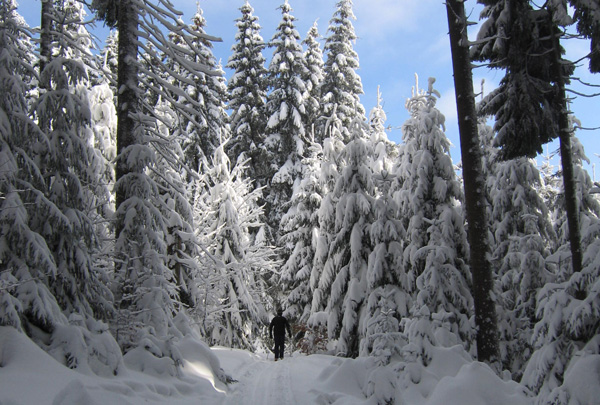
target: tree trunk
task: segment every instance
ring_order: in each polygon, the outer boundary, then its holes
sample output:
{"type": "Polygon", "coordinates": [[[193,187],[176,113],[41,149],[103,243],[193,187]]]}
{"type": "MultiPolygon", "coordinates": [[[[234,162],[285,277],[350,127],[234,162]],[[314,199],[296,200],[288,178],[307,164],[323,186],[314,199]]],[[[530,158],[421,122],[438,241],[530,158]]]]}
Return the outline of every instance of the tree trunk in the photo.
{"type": "Polygon", "coordinates": [[[447,0],[446,4],[452,57],[463,169],[466,213],[468,228],[467,234],[470,247],[470,264],[472,275],[472,288],[475,310],[475,320],[477,328],[477,354],[478,360],[494,365],[499,364],[498,331],[494,300],[491,295],[493,285],[491,265],[488,259],[489,250],[484,181],[482,167],[482,154],[478,135],[475,103],[467,33],[467,23],[463,2],[459,0],[447,0]]]}
{"type": "MultiPolygon", "coordinates": [[[[138,52],[137,34],[138,26],[138,12],[133,0],[120,0],[117,26],[119,34],[118,45],[118,76],[117,81],[118,95],[117,118],[117,145],[116,182],[132,171],[124,152],[127,148],[136,144],[134,114],[138,109],[138,101],[136,91],[138,84],[137,56],[138,52]]],[[[116,194],[116,210],[128,197],[128,191],[122,187],[117,187],[116,194]]],[[[115,230],[115,237],[118,238],[125,224],[117,222],[115,230]]]]}
{"type": "MultiPolygon", "coordinates": [[[[49,79],[45,81],[42,77],[42,74],[52,57],[52,28],[53,4],[53,0],[42,0],[41,9],[40,55],[39,64],[39,76],[40,80],[39,85],[41,89],[49,90],[51,86],[49,79]]],[[[49,133],[50,121],[43,116],[39,121],[39,127],[45,132],[49,133]]]]}
{"type": "MultiPolygon", "coordinates": [[[[51,58],[51,51],[52,43],[51,32],[52,24],[53,4],[53,0],[42,0],[41,9],[41,24],[40,26],[41,30],[40,37],[40,51],[39,72],[40,76],[51,58]]],[[[39,83],[42,88],[49,88],[49,83],[39,83]]]]}
{"type": "MultiPolygon", "coordinates": [[[[556,76],[560,108],[559,116],[558,120],[561,162],[563,174],[563,183],[566,215],[568,224],[570,248],[572,256],[572,265],[574,273],[582,271],[582,254],[580,224],[572,156],[571,139],[571,128],[565,88],[566,85],[561,63],[560,36],[552,21],[552,13],[550,10],[548,19],[551,29],[556,34],[553,43],[553,48],[555,61],[554,64],[557,68],[556,76]]],[[[576,297],[582,299],[583,292],[577,290],[576,297]]]]}

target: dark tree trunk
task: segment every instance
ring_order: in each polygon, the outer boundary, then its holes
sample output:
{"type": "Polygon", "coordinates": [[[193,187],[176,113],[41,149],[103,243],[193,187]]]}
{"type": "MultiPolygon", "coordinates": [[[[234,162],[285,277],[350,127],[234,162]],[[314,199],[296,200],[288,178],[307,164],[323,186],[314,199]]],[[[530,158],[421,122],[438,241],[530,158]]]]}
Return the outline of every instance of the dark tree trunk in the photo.
{"type": "MultiPolygon", "coordinates": [[[[564,190],[565,208],[567,216],[569,235],[570,248],[572,256],[572,262],[573,272],[581,272],[582,268],[582,253],[579,214],[573,166],[571,142],[571,126],[569,120],[569,114],[565,89],[566,83],[561,63],[560,33],[555,30],[552,21],[552,14],[550,11],[548,20],[555,34],[553,44],[554,58],[556,69],[556,82],[558,93],[560,108],[558,120],[561,162],[563,174],[563,184],[564,190]]],[[[578,298],[582,298],[583,292],[578,291],[576,294],[578,298]]]]}
{"type": "MultiPolygon", "coordinates": [[[[40,55],[39,64],[39,76],[40,80],[39,85],[41,89],[49,90],[51,86],[49,75],[46,80],[43,75],[43,72],[50,61],[52,57],[52,28],[53,4],[53,0],[42,0],[41,9],[40,55]]],[[[41,118],[39,122],[39,127],[44,131],[49,132],[50,126],[50,121],[45,118],[41,118]]]]}
{"type": "Polygon", "coordinates": [[[470,264],[472,275],[472,291],[475,308],[475,320],[477,328],[477,352],[478,360],[494,365],[499,363],[498,329],[494,302],[491,295],[493,285],[491,265],[488,259],[489,250],[484,181],[482,167],[482,154],[478,134],[471,65],[469,57],[469,44],[467,34],[467,21],[462,0],[447,0],[446,2],[453,67],[463,169],[466,213],[468,225],[468,239],[470,247],[470,264]]]}
{"type": "MultiPolygon", "coordinates": [[[[136,92],[138,84],[137,56],[138,50],[137,36],[138,24],[138,11],[133,0],[120,0],[117,26],[119,34],[118,47],[118,76],[117,81],[118,95],[117,118],[117,154],[118,158],[116,164],[116,183],[132,171],[127,161],[126,149],[136,144],[134,115],[138,110],[138,100],[136,92]]],[[[116,194],[116,210],[128,197],[128,191],[122,187],[117,187],[116,194]]],[[[117,222],[114,235],[118,238],[123,228],[124,224],[117,222]]]]}
{"type": "MultiPolygon", "coordinates": [[[[42,0],[41,9],[41,24],[40,26],[41,30],[40,37],[40,52],[39,71],[40,77],[51,57],[51,51],[52,43],[51,32],[52,24],[53,4],[53,0],[42,0]]],[[[49,84],[45,83],[39,83],[44,88],[49,87],[49,84]]]]}

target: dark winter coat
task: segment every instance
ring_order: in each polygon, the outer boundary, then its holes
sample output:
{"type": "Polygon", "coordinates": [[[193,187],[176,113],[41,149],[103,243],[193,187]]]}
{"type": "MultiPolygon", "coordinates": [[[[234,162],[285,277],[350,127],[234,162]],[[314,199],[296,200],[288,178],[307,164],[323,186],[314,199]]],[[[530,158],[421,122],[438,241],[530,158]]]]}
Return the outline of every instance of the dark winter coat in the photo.
{"type": "Polygon", "coordinates": [[[269,328],[269,332],[270,336],[274,335],[275,339],[280,338],[285,338],[285,334],[286,328],[290,337],[291,337],[291,330],[290,325],[286,318],[282,316],[278,315],[273,318],[270,324],[269,328]]]}

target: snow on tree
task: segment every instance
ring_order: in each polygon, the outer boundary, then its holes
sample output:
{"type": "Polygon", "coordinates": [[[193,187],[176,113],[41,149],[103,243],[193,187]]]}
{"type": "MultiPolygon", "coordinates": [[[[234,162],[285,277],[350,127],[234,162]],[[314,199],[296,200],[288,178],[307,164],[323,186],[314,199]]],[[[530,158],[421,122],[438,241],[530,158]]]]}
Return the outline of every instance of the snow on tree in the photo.
{"type": "Polygon", "coordinates": [[[115,168],[113,163],[116,157],[116,137],[117,115],[114,100],[114,94],[109,83],[105,81],[92,86],[87,95],[90,111],[90,124],[93,134],[91,139],[94,149],[94,160],[96,164],[89,169],[95,171],[92,175],[96,180],[92,191],[94,204],[88,204],[90,214],[95,227],[95,231],[98,243],[93,253],[93,258],[95,265],[108,271],[113,271],[112,254],[114,250],[114,229],[107,220],[113,217],[115,209],[115,201],[113,192],[115,179],[115,168]]]}
{"type": "Polygon", "coordinates": [[[498,303],[503,307],[499,315],[500,343],[500,353],[504,368],[512,373],[515,378],[519,378],[525,363],[531,355],[530,343],[532,330],[536,321],[535,312],[535,298],[538,291],[549,280],[550,274],[547,267],[546,260],[555,238],[547,208],[538,191],[541,184],[540,174],[531,160],[526,158],[519,158],[511,160],[498,162],[496,166],[493,186],[489,187],[492,207],[491,220],[491,231],[493,235],[492,260],[496,281],[496,291],[498,303]]]}
{"type": "Polygon", "coordinates": [[[302,79],[306,87],[305,104],[308,125],[306,129],[309,132],[313,126],[316,127],[317,119],[320,115],[321,105],[321,87],[324,77],[324,73],[323,69],[324,65],[323,56],[319,41],[320,36],[318,30],[317,22],[315,21],[309,30],[303,42],[302,42],[306,49],[304,53],[303,58],[307,68],[304,72],[304,76],[302,79]]]}
{"type": "Polygon", "coordinates": [[[254,350],[257,346],[262,327],[267,325],[269,321],[265,307],[270,305],[262,275],[274,271],[276,263],[273,259],[272,247],[263,244],[259,238],[252,235],[251,229],[261,227],[262,208],[257,204],[261,190],[254,188],[244,172],[246,168],[243,162],[239,162],[232,168],[229,159],[224,151],[226,140],[215,151],[212,162],[204,162],[200,187],[207,190],[202,197],[197,199],[194,208],[198,224],[200,243],[204,246],[206,281],[201,287],[204,298],[204,313],[201,321],[210,344],[254,350]]]}
{"type": "Polygon", "coordinates": [[[580,228],[578,221],[569,127],[568,102],[565,89],[575,68],[575,64],[562,58],[564,51],[560,43],[560,30],[573,22],[572,18],[567,14],[567,8],[563,1],[549,2],[539,6],[528,1],[513,2],[493,1],[483,9],[482,16],[488,18],[478,34],[478,38],[471,50],[472,58],[479,61],[489,61],[492,67],[507,70],[499,87],[488,95],[482,106],[483,112],[495,116],[496,142],[500,149],[499,157],[506,160],[524,156],[533,158],[542,151],[542,144],[559,137],[565,194],[565,209],[568,213],[573,264],[575,271],[582,271],[582,254],[580,228]]]}
{"type": "MultiPolygon", "coordinates": [[[[104,195],[112,192],[115,177],[113,161],[116,157],[116,139],[117,117],[114,101],[114,94],[108,82],[103,82],[92,87],[87,95],[90,109],[90,114],[91,128],[93,132],[93,141],[96,157],[99,161],[98,170],[95,176],[99,182],[99,186],[108,190],[98,190],[95,195],[104,195]]],[[[110,194],[106,197],[111,199],[112,210],[114,210],[114,199],[110,194]]],[[[105,212],[104,217],[111,216],[105,212]]]]}
{"type": "Polygon", "coordinates": [[[327,316],[324,312],[327,302],[331,279],[322,280],[323,271],[335,230],[335,213],[336,197],[333,191],[343,165],[339,157],[344,147],[341,137],[341,123],[338,117],[334,112],[326,124],[326,130],[329,136],[324,139],[319,174],[319,184],[323,191],[323,196],[318,212],[318,219],[319,229],[316,236],[316,243],[315,254],[312,271],[310,277],[310,288],[313,293],[311,305],[311,313],[308,324],[312,327],[323,327],[327,322],[327,316]]]}
{"type": "Polygon", "coordinates": [[[229,96],[228,108],[231,112],[229,120],[232,137],[227,152],[231,161],[235,161],[244,153],[242,160],[249,159],[247,175],[255,181],[255,187],[262,187],[266,185],[272,175],[266,156],[264,131],[266,126],[266,120],[264,111],[267,91],[265,59],[262,53],[265,46],[263,39],[260,34],[261,27],[258,22],[258,17],[253,15],[254,10],[247,0],[240,9],[242,16],[236,20],[237,32],[231,55],[225,67],[234,71],[227,85],[229,96]]]}
{"type": "MultiPolygon", "coordinates": [[[[535,11],[528,1],[512,2],[494,1],[485,7],[481,14],[486,20],[478,34],[478,39],[471,49],[472,59],[479,61],[489,61],[493,68],[507,69],[499,87],[486,96],[480,107],[484,114],[496,116],[494,128],[497,133],[496,143],[500,148],[500,158],[507,159],[522,156],[533,157],[542,152],[541,145],[550,141],[558,136],[557,109],[561,107],[556,102],[556,93],[551,83],[556,80],[549,50],[552,50],[552,41],[548,41],[549,34],[544,35],[545,23],[542,11],[535,11]]],[[[565,63],[565,70],[569,69],[565,63]]]]}
{"type": "MultiPolygon", "coordinates": [[[[204,157],[210,157],[219,143],[222,131],[227,131],[228,116],[225,110],[226,106],[227,90],[223,72],[212,51],[212,42],[202,37],[192,37],[189,45],[179,35],[171,34],[171,39],[177,47],[181,47],[187,51],[181,55],[184,59],[188,59],[195,63],[201,63],[220,74],[216,75],[202,72],[188,72],[184,69],[179,69],[175,66],[175,71],[181,71],[181,77],[172,79],[174,86],[186,89],[188,94],[195,99],[196,103],[192,105],[182,98],[177,108],[184,111],[175,127],[178,136],[183,138],[183,147],[188,167],[197,172],[204,157]],[[203,106],[202,110],[196,110],[198,105],[203,106]]],[[[199,6],[192,19],[191,29],[201,35],[205,34],[206,21],[201,10],[199,6]]],[[[179,64],[174,61],[170,61],[167,54],[165,58],[170,63],[179,64]]]]}
{"type": "Polygon", "coordinates": [[[370,142],[373,154],[369,161],[377,193],[373,206],[374,220],[369,229],[370,239],[373,250],[369,256],[367,272],[367,300],[366,309],[361,314],[362,339],[360,345],[360,356],[375,356],[378,365],[388,365],[393,356],[399,354],[399,349],[405,343],[399,327],[401,320],[409,315],[410,297],[403,287],[406,283],[402,260],[406,234],[401,222],[397,217],[398,208],[390,192],[394,177],[391,171],[392,159],[395,155],[395,146],[389,141],[385,132],[385,124],[386,116],[382,106],[381,94],[378,92],[377,106],[372,109],[370,116],[370,142]]]}
{"type": "Polygon", "coordinates": [[[370,137],[370,141],[373,146],[373,154],[371,166],[373,172],[379,174],[384,172],[391,173],[393,163],[393,159],[397,156],[397,145],[389,140],[386,133],[385,124],[387,117],[382,104],[382,97],[378,86],[377,99],[377,105],[371,111],[369,115],[370,137]]]}
{"type": "MultiPolygon", "coordinates": [[[[483,177],[485,180],[485,195],[487,203],[486,208],[488,224],[488,230],[491,226],[492,220],[491,221],[492,210],[491,195],[495,180],[496,166],[498,162],[497,153],[498,155],[498,148],[494,144],[494,129],[487,124],[485,116],[480,115],[478,126],[478,133],[482,150],[482,163],[483,177]]],[[[489,236],[490,240],[493,240],[493,236],[490,231],[489,236]]]]}
{"type": "MultiPolygon", "coordinates": [[[[578,32],[585,38],[590,39],[590,53],[586,56],[590,59],[589,66],[590,73],[600,73],[600,10],[594,1],[586,0],[569,0],[568,2],[570,6],[574,8],[573,19],[576,23],[578,32]]],[[[566,12],[566,6],[564,6],[565,10],[566,12]]]]}
{"type": "Polygon", "coordinates": [[[288,259],[282,267],[280,279],[284,291],[289,291],[285,313],[288,317],[299,320],[303,323],[307,322],[310,312],[311,302],[310,279],[312,271],[319,228],[318,213],[323,197],[323,191],[319,179],[321,146],[313,141],[311,145],[307,145],[306,156],[302,161],[303,172],[301,180],[293,190],[290,208],[282,218],[280,229],[282,233],[280,241],[288,259]]]}
{"type": "Polygon", "coordinates": [[[302,79],[308,74],[300,42],[300,36],[295,27],[295,18],[291,13],[292,9],[287,0],[280,7],[282,18],[269,45],[273,50],[273,55],[268,69],[267,78],[270,91],[267,97],[266,110],[267,124],[265,130],[266,136],[265,143],[268,161],[274,174],[268,183],[265,210],[267,222],[276,241],[280,235],[279,226],[282,217],[289,208],[293,190],[300,182],[303,170],[302,162],[307,146],[307,119],[305,103],[306,85],[302,79]]]}
{"type": "Polygon", "coordinates": [[[590,192],[594,186],[588,174],[582,167],[583,160],[587,160],[583,148],[577,138],[573,138],[576,181],[580,220],[582,226],[583,268],[581,272],[573,272],[570,257],[570,251],[567,226],[564,212],[558,222],[559,230],[559,247],[546,261],[555,263],[556,271],[554,282],[543,285],[537,295],[536,316],[538,320],[533,331],[532,340],[534,351],[523,373],[522,383],[537,394],[537,404],[551,403],[564,404],[575,402],[576,395],[563,384],[568,371],[576,367],[586,367],[581,359],[600,354],[599,324],[597,314],[600,310],[600,204],[590,192]]]}
{"type": "Polygon", "coordinates": [[[372,250],[368,229],[373,219],[372,207],[375,193],[371,170],[366,161],[371,154],[370,145],[365,140],[367,131],[366,124],[357,119],[351,124],[352,139],[343,150],[339,159],[343,159],[342,170],[333,190],[335,204],[330,214],[333,220],[333,231],[327,255],[319,281],[318,287],[326,304],[324,311],[327,317],[328,338],[336,341],[335,353],[355,358],[359,353],[359,344],[361,337],[360,314],[365,304],[367,289],[367,272],[369,256],[372,250]]]}
{"type": "Polygon", "coordinates": [[[192,197],[189,183],[186,178],[190,170],[185,164],[184,152],[177,141],[177,136],[170,131],[178,117],[167,103],[160,101],[155,108],[155,113],[161,118],[158,122],[158,129],[164,142],[154,144],[161,156],[174,156],[179,163],[175,169],[167,159],[158,158],[157,163],[157,169],[153,176],[160,190],[161,203],[159,206],[164,215],[167,232],[165,236],[167,260],[167,265],[173,274],[173,281],[177,290],[176,305],[179,309],[184,308],[194,308],[198,299],[198,284],[201,280],[199,264],[195,259],[199,254],[197,243],[194,233],[195,224],[193,210],[191,205],[192,197]]]}
{"type": "MultiPolygon", "coordinates": [[[[405,231],[397,217],[397,206],[386,189],[376,200],[374,206],[374,215],[375,219],[369,230],[373,250],[369,256],[367,272],[367,291],[368,295],[366,309],[362,314],[361,322],[363,339],[360,350],[361,356],[370,355],[376,357],[380,365],[387,365],[395,354],[399,354],[399,348],[405,343],[399,326],[402,319],[409,315],[410,297],[403,287],[406,283],[402,262],[402,254],[405,235],[405,231]]],[[[375,174],[375,181],[381,189],[388,188],[392,176],[388,174],[375,174]]]]}
{"type": "MultiPolygon", "coordinates": [[[[113,325],[123,347],[138,346],[158,357],[169,356],[177,361],[177,354],[164,338],[181,334],[173,319],[179,308],[177,304],[179,287],[173,257],[169,250],[177,243],[170,221],[185,220],[185,215],[167,216],[169,206],[177,207],[184,195],[180,186],[177,150],[172,140],[162,132],[161,126],[169,124],[159,108],[155,109],[155,102],[165,102],[177,114],[185,114],[186,110],[177,109],[182,100],[201,109],[200,105],[184,89],[173,86],[164,78],[185,76],[183,71],[176,71],[168,64],[155,64],[164,54],[176,61],[187,73],[191,71],[217,75],[202,62],[195,62],[180,57],[187,52],[166,39],[165,30],[178,35],[189,45],[192,38],[215,39],[194,31],[181,22],[171,4],[165,0],[137,2],[127,0],[119,2],[97,0],[92,5],[102,20],[119,30],[118,72],[118,105],[116,187],[116,204],[115,281],[120,318],[113,325]],[[139,96],[139,87],[147,88],[155,99],[148,101],[139,96]]],[[[180,237],[190,224],[185,224],[174,232],[180,237]]]]}
{"type": "Polygon", "coordinates": [[[555,219],[557,215],[561,215],[559,206],[559,195],[562,182],[556,167],[552,161],[555,156],[553,153],[549,153],[547,144],[546,148],[546,152],[542,157],[542,163],[538,165],[542,181],[542,186],[539,191],[540,194],[549,210],[553,224],[556,222],[555,219]]]}
{"type": "Polygon", "coordinates": [[[403,222],[407,240],[402,259],[406,283],[403,287],[412,295],[411,317],[404,320],[404,330],[409,344],[402,350],[410,361],[419,361],[426,366],[431,359],[430,346],[440,345],[446,347],[460,343],[469,348],[474,337],[474,331],[471,321],[473,300],[469,289],[470,275],[466,262],[469,256],[461,204],[462,194],[449,153],[450,143],[443,131],[445,118],[435,106],[439,93],[433,89],[434,79],[430,79],[428,91],[418,89],[418,83],[406,105],[411,116],[403,125],[403,143],[400,147],[395,173],[397,179],[394,191],[394,199],[399,208],[399,217],[403,222]]]}
{"type": "Polygon", "coordinates": [[[83,26],[84,11],[80,2],[69,1],[54,5],[51,9],[52,30],[53,34],[49,57],[43,65],[44,69],[40,74],[40,82],[46,84],[33,106],[35,117],[48,136],[49,148],[37,161],[44,180],[44,194],[64,216],[63,226],[49,227],[44,225],[43,217],[40,217],[40,231],[54,255],[57,266],[57,273],[50,287],[66,314],[79,313],[83,316],[106,316],[112,311],[111,296],[106,286],[106,275],[94,268],[91,255],[97,241],[88,206],[95,207],[95,190],[89,187],[98,184],[95,176],[98,162],[92,144],[92,132],[90,128],[90,112],[87,99],[88,69],[91,57],[89,53],[90,36],[83,26]]]}
{"type": "Polygon", "coordinates": [[[55,48],[51,49],[40,79],[48,84],[34,104],[37,121],[43,123],[45,131],[28,118],[24,81],[33,78],[33,68],[25,62],[32,59],[28,33],[20,16],[16,15],[14,2],[1,2],[0,44],[3,54],[0,70],[3,97],[0,103],[2,122],[2,161],[6,163],[2,172],[1,189],[2,203],[0,223],[3,229],[0,238],[1,253],[0,324],[13,326],[25,332],[63,364],[87,372],[115,374],[121,362],[120,351],[108,333],[108,327],[93,318],[108,316],[112,311],[112,298],[106,286],[106,273],[94,266],[91,256],[97,240],[89,214],[95,203],[88,185],[94,185],[95,166],[89,139],[89,111],[85,99],[75,86],[87,77],[85,68],[71,47],[81,31],[75,32],[59,23],[66,20],[77,26],[80,5],[67,2],[49,10],[54,18],[55,48]],[[67,19],[56,18],[67,14],[67,19]]]}
{"type": "Polygon", "coordinates": [[[324,139],[327,135],[323,117],[331,117],[334,113],[338,115],[342,124],[341,128],[343,142],[347,143],[353,135],[349,132],[351,122],[356,118],[363,120],[365,115],[365,111],[358,97],[363,93],[362,82],[356,71],[359,67],[358,55],[353,48],[353,44],[357,38],[352,22],[355,18],[352,8],[353,4],[352,0],[340,0],[336,5],[336,9],[328,27],[328,35],[325,39],[324,51],[326,58],[324,69],[324,77],[321,89],[321,102],[323,106],[321,121],[319,128],[321,139],[324,139]]]}
{"type": "Polygon", "coordinates": [[[0,59],[0,84],[3,95],[0,99],[0,148],[3,167],[0,171],[0,196],[1,212],[0,255],[1,259],[0,320],[1,325],[10,325],[33,336],[37,329],[50,334],[58,324],[66,324],[67,321],[49,288],[50,280],[57,273],[56,262],[40,230],[40,216],[45,217],[41,225],[64,226],[66,218],[44,194],[45,182],[37,162],[39,153],[43,154],[49,149],[49,139],[28,116],[28,108],[25,96],[27,86],[26,82],[34,77],[33,67],[27,61],[32,60],[31,37],[23,19],[16,11],[16,1],[5,1],[0,3],[0,47],[4,56],[0,59]]]}
{"type": "MultiPolygon", "coordinates": [[[[118,66],[118,32],[113,29],[109,33],[105,41],[104,46],[100,51],[97,57],[98,61],[97,64],[99,69],[102,73],[102,78],[99,79],[100,82],[104,81],[108,81],[112,91],[116,96],[116,86],[118,66]]],[[[115,95],[115,105],[118,103],[115,95]]]]}
{"type": "MultiPolygon", "coordinates": [[[[113,24],[118,24],[119,36],[118,67],[118,105],[116,182],[116,227],[114,260],[115,270],[116,301],[120,309],[119,317],[113,325],[120,344],[127,349],[138,344],[142,338],[149,335],[166,336],[172,324],[172,315],[175,311],[171,298],[175,296],[174,286],[169,282],[173,277],[165,263],[166,249],[164,237],[166,233],[161,212],[156,205],[159,194],[158,186],[148,174],[148,169],[156,163],[156,155],[150,144],[151,134],[146,134],[147,127],[154,123],[144,115],[142,103],[137,93],[139,74],[142,65],[137,62],[138,56],[140,20],[139,14],[144,5],[126,1],[114,6],[119,17],[113,24]],[[138,332],[145,329],[146,333],[136,336],[138,332]]],[[[105,2],[97,2],[93,5],[98,9],[105,2]]]]}
{"type": "MultiPolygon", "coordinates": [[[[354,66],[358,67],[356,55],[352,48],[352,41],[356,38],[351,22],[352,15],[351,2],[343,1],[338,4],[338,10],[332,19],[332,25],[329,30],[332,34],[326,41],[325,50],[329,50],[328,60],[329,68],[325,65],[323,81],[321,87],[321,104],[325,104],[325,108],[320,109],[320,115],[317,120],[317,125],[313,125],[315,133],[316,142],[322,145],[323,154],[320,172],[320,181],[324,196],[318,213],[319,229],[316,239],[315,256],[310,281],[310,288],[313,293],[309,325],[313,327],[324,326],[327,322],[327,317],[324,312],[329,295],[331,279],[322,280],[322,276],[335,231],[335,213],[336,197],[333,191],[343,166],[343,161],[340,157],[348,138],[348,127],[342,119],[344,115],[338,113],[338,108],[345,109],[333,101],[334,93],[329,92],[329,101],[325,101],[326,93],[325,85],[328,73],[332,91],[337,92],[339,83],[332,81],[346,77],[351,80],[351,84],[359,87],[360,91],[356,93],[356,98],[362,91],[362,85],[359,78],[353,69],[335,72],[340,67],[334,61],[336,53],[340,54],[339,60],[345,62],[341,67],[354,66]],[[346,63],[348,57],[353,60],[346,63]]],[[[343,96],[353,97],[351,93],[345,92],[343,96]]],[[[357,108],[362,108],[359,103],[357,108]]]]}

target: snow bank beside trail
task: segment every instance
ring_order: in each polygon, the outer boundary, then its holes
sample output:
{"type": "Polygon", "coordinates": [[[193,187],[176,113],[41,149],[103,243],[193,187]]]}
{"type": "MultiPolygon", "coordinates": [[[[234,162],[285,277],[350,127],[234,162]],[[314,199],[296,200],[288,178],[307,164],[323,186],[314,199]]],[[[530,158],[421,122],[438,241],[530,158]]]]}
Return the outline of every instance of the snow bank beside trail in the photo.
{"type": "Polygon", "coordinates": [[[184,338],[173,344],[181,353],[183,360],[183,367],[179,368],[178,377],[172,377],[163,370],[154,370],[160,378],[137,370],[142,366],[134,363],[138,357],[148,360],[148,356],[130,356],[126,367],[120,374],[111,378],[85,374],[66,368],[35,344],[26,336],[10,327],[0,327],[0,404],[5,405],[39,404],[64,405],[91,405],[114,404],[132,405],[145,404],[166,404],[181,405],[195,403],[217,404],[223,402],[225,387],[219,379],[221,372],[217,360],[206,345],[191,338],[184,338]]]}
{"type": "Polygon", "coordinates": [[[527,397],[525,387],[513,381],[502,381],[485,363],[473,362],[463,366],[455,377],[443,377],[436,385],[431,395],[423,405],[443,405],[450,404],[473,405],[503,405],[507,404],[516,405],[533,405],[533,399],[527,397]]]}
{"type": "MultiPolygon", "coordinates": [[[[60,364],[53,358],[41,349],[25,336],[10,327],[0,327],[0,403],[5,404],[37,404],[52,403],[52,399],[71,381],[76,380],[74,373],[60,364]]],[[[91,401],[90,405],[95,403],[91,401]]]]}
{"type": "Polygon", "coordinates": [[[314,389],[318,404],[334,404],[338,405],[359,404],[364,405],[377,403],[378,398],[383,404],[390,397],[398,404],[409,405],[533,405],[534,401],[524,386],[513,381],[503,381],[487,365],[472,360],[459,345],[451,348],[432,348],[433,357],[428,367],[424,367],[418,363],[392,362],[389,366],[375,368],[373,359],[366,358],[350,359],[337,359],[321,370],[314,389]],[[375,390],[372,396],[368,399],[366,393],[375,390]]]}
{"type": "Polygon", "coordinates": [[[570,398],[569,404],[596,404],[600,403],[600,355],[596,354],[587,354],[571,363],[565,374],[565,378],[564,385],[556,389],[555,395],[570,398]]]}
{"type": "Polygon", "coordinates": [[[365,383],[369,367],[372,362],[369,358],[365,358],[351,359],[334,357],[333,362],[319,373],[318,382],[316,389],[319,394],[317,397],[318,403],[329,404],[353,404],[364,403],[363,387],[365,383]]]}

